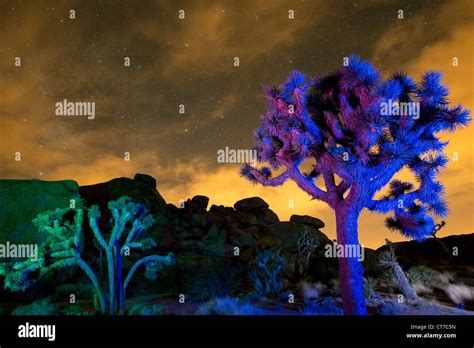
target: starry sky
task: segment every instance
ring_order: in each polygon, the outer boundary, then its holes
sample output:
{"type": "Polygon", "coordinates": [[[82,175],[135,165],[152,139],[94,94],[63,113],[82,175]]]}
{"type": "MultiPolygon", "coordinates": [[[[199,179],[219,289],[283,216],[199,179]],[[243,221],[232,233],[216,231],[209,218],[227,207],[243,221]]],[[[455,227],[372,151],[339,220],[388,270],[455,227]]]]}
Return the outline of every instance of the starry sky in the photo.
{"type": "MultiPolygon", "coordinates": [[[[344,58],[354,52],[373,62],[386,77],[402,68],[418,80],[424,71],[432,69],[442,70],[451,92],[450,100],[473,110],[473,3],[469,1],[348,1],[274,1],[266,0],[216,1],[23,1],[0,0],[0,178],[56,180],[73,179],[83,186],[123,176],[131,177],[138,172],[150,174],[158,180],[158,189],[167,201],[175,204],[196,194],[211,196],[211,203],[229,205],[241,198],[258,195],[265,199],[283,220],[294,214],[309,214],[323,219],[328,226],[323,230],[331,238],[335,236],[333,212],[322,203],[312,201],[291,182],[277,189],[255,186],[238,177],[238,165],[217,163],[216,154],[220,148],[247,149],[252,147],[252,133],[266,107],[261,86],[280,84],[291,70],[298,69],[310,76],[323,76],[337,69],[344,58]],[[85,117],[62,117],[55,115],[55,103],[63,100],[96,102],[96,117],[91,121],[85,117]],[[130,57],[130,66],[124,66],[124,57],[130,57]],[[452,58],[457,56],[459,64],[453,67],[452,58]],[[16,152],[21,152],[21,161],[15,161],[16,152]],[[16,57],[21,58],[21,66],[14,65],[16,57]],[[124,161],[125,152],[130,153],[130,161],[124,161]],[[75,18],[70,18],[71,9],[75,11],[75,18]],[[180,105],[184,105],[184,113],[179,113],[180,105]],[[293,11],[294,19],[289,18],[289,11],[293,11]],[[233,65],[237,56],[240,65],[233,65]]],[[[450,163],[440,179],[446,185],[451,213],[447,219],[447,226],[438,235],[473,233],[472,213],[474,181],[472,163],[474,159],[473,125],[455,134],[449,136],[448,158],[456,151],[459,160],[450,163]]],[[[359,226],[361,243],[373,247],[383,244],[385,237],[395,241],[404,239],[384,228],[383,216],[363,213],[359,226]]]]}

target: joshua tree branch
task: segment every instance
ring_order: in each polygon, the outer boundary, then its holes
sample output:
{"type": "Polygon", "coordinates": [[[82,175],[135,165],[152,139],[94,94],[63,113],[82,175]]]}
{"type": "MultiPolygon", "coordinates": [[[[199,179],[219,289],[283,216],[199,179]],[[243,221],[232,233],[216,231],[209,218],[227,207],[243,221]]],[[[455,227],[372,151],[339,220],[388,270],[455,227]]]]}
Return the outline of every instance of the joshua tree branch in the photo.
{"type": "Polygon", "coordinates": [[[171,253],[167,254],[169,255],[164,256],[156,255],[152,255],[144,257],[138,260],[133,266],[128,273],[123,284],[124,291],[127,287],[132,277],[138,268],[143,264],[150,262],[156,261],[161,262],[166,265],[171,265],[174,261],[174,255],[171,253]]]}
{"type": "Polygon", "coordinates": [[[405,208],[420,198],[420,192],[417,190],[409,193],[399,195],[398,197],[390,199],[371,200],[367,206],[370,211],[375,211],[381,213],[387,213],[393,210],[397,210],[401,200],[405,208]]]}
{"type": "Polygon", "coordinates": [[[328,202],[328,193],[317,186],[312,179],[306,177],[301,173],[296,165],[289,168],[289,175],[294,182],[303,190],[309,194],[313,199],[322,200],[320,201],[328,202]]]}

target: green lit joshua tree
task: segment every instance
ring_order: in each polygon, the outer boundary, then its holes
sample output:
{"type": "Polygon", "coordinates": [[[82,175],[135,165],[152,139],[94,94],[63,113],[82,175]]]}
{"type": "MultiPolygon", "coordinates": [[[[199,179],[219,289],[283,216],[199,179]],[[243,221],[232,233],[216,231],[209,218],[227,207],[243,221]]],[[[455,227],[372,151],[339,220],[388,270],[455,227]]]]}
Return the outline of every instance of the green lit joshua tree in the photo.
{"type": "Polygon", "coordinates": [[[126,195],[115,201],[110,201],[108,207],[111,212],[113,220],[113,227],[107,238],[99,229],[101,214],[99,208],[95,205],[88,209],[89,224],[94,236],[101,248],[105,251],[107,263],[107,279],[100,279],[91,265],[84,260],[83,245],[84,234],[83,227],[84,209],[58,209],[39,214],[33,222],[40,232],[48,232],[48,237],[39,248],[39,254],[36,260],[27,260],[14,263],[7,272],[6,266],[0,267],[0,274],[5,274],[5,288],[24,291],[35,281],[43,275],[56,269],[76,265],[84,271],[91,281],[102,312],[112,314],[123,313],[126,289],[132,277],[141,265],[145,265],[146,269],[145,276],[152,279],[156,278],[156,272],[166,266],[173,264],[175,259],[172,253],[166,256],[154,255],[145,256],[136,261],[124,278],[123,259],[134,249],[148,250],[156,245],[152,238],[142,238],[143,232],[153,224],[154,220],[143,205],[134,203],[126,195]]]}

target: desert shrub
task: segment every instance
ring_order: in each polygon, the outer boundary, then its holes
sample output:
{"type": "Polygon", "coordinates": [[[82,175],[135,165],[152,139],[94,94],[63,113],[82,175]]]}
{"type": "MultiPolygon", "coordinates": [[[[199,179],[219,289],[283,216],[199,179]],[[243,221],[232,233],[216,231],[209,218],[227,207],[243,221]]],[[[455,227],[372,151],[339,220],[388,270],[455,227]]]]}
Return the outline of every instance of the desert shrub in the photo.
{"type": "Polygon", "coordinates": [[[463,306],[465,302],[470,301],[474,299],[474,288],[472,288],[463,284],[449,284],[445,289],[445,291],[448,296],[451,300],[452,302],[459,306],[463,306]]]}
{"type": "Polygon", "coordinates": [[[304,229],[300,234],[297,241],[297,255],[295,261],[295,277],[297,280],[305,276],[308,270],[309,261],[311,256],[319,246],[319,241],[314,234],[304,229]],[[301,270],[300,269],[300,264],[302,265],[301,270]]]}
{"type": "Polygon", "coordinates": [[[184,292],[192,298],[196,299],[205,300],[215,297],[229,295],[233,294],[238,286],[240,286],[243,275],[241,271],[243,267],[239,260],[230,260],[218,257],[188,253],[178,253],[175,264],[162,270],[158,275],[155,281],[151,282],[144,277],[142,277],[132,290],[134,296],[140,296],[148,293],[151,287],[156,293],[165,294],[172,294],[184,292]],[[226,289],[220,292],[220,288],[226,289]]]}
{"type": "Polygon", "coordinates": [[[384,268],[389,268],[389,269],[398,264],[394,251],[392,247],[390,247],[385,250],[381,251],[379,254],[379,265],[384,268]]]}
{"type": "Polygon", "coordinates": [[[396,285],[393,279],[393,274],[391,270],[390,269],[387,269],[383,270],[380,276],[380,281],[390,286],[395,287],[396,287],[396,285]]]}
{"type": "Polygon", "coordinates": [[[374,301],[378,299],[378,297],[374,289],[376,282],[375,278],[370,276],[368,276],[363,278],[364,280],[363,290],[364,296],[368,301],[374,301]]]}
{"type": "Polygon", "coordinates": [[[440,286],[445,286],[445,285],[450,283],[450,282],[454,281],[455,277],[456,277],[455,273],[454,273],[446,271],[445,272],[439,273],[438,272],[434,278],[433,276],[433,282],[437,282],[435,283],[440,286]]]}
{"type": "Polygon", "coordinates": [[[407,278],[412,285],[418,282],[420,282],[424,284],[427,284],[431,282],[433,277],[434,276],[436,272],[432,269],[426,266],[420,265],[422,266],[415,266],[410,268],[406,273],[407,278]]]}
{"type": "Polygon", "coordinates": [[[199,306],[197,313],[199,315],[262,315],[263,311],[248,301],[240,300],[239,298],[226,296],[227,297],[216,298],[209,301],[199,306]]]}
{"type": "Polygon", "coordinates": [[[148,294],[150,289],[153,289],[155,293],[175,293],[182,290],[185,286],[188,280],[203,264],[203,258],[198,255],[185,253],[181,253],[176,256],[176,260],[175,264],[165,268],[158,274],[156,279],[152,281],[142,276],[130,290],[130,294],[134,296],[139,296],[148,294]]]}
{"type": "Polygon", "coordinates": [[[19,306],[12,311],[12,315],[54,315],[58,314],[58,309],[56,305],[52,303],[50,298],[46,298],[37,300],[27,305],[19,306]]]}
{"type": "Polygon", "coordinates": [[[275,297],[280,295],[283,289],[282,279],[281,275],[284,264],[284,260],[278,249],[268,249],[263,251],[256,256],[256,266],[249,272],[249,279],[253,284],[256,294],[263,297],[275,297]]]}
{"type": "Polygon", "coordinates": [[[418,295],[421,294],[431,294],[433,293],[433,289],[430,287],[425,286],[422,282],[419,281],[415,283],[414,282],[413,287],[418,295]]]}
{"type": "Polygon", "coordinates": [[[402,303],[399,303],[395,301],[382,301],[378,307],[377,308],[377,313],[380,315],[389,316],[400,315],[406,312],[408,308],[408,306],[402,303]]]}
{"type": "Polygon", "coordinates": [[[303,315],[342,315],[343,311],[336,301],[331,297],[326,297],[316,300],[305,300],[305,305],[301,313],[303,315]]]}
{"type": "Polygon", "coordinates": [[[324,291],[326,291],[327,287],[323,284],[319,282],[311,283],[304,281],[303,281],[298,284],[298,287],[304,299],[314,299],[319,298],[324,291]]]}
{"type": "Polygon", "coordinates": [[[128,311],[128,315],[134,315],[151,316],[162,315],[163,313],[163,306],[161,305],[151,305],[145,306],[136,304],[136,305],[131,306],[128,311]]]}
{"type": "Polygon", "coordinates": [[[185,285],[186,293],[191,299],[198,300],[206,300],[218,297],[229,296],[234,295],[236,288],[240,287],[243,268],[240,264],[223,259],[221,259],[213,264],[206,267],[200,267],[191,279],[190,277],[185,285]]]}
{"type": "Polygon", "coordinates": [[[82,281],[72,284],[73,283],[61,284],[57,286],[54,293],[51,297],[54,301],[60,301],[68,297],[73,293],[77,298],[81,297],[82,298],[89,297],[93,289],[92,285],[88,282],[87,282],[85,278],[81,278],[82,281]]]}

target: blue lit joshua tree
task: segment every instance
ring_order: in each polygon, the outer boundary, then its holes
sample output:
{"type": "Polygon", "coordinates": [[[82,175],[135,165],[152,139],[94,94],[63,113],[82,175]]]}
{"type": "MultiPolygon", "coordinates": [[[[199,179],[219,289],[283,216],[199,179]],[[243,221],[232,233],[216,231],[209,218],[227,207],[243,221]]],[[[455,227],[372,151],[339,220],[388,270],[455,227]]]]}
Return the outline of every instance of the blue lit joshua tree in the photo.
{"type": "MultiPolygon", "coordinates": [[[[297,71],[292,72],[282,86],[265,89],[268,101],[268,111],[262,117],[260,126],[254,132],[258,160],[270,164],[259,168],[245,164],[241,170],[241,175],[253,182],[268,186],[280,186],[290,178],[314,199],[325,202],[335,211],[338,243],[342,245],[358,245],[358,218],[364,208],[381,213],[393,212],[393,216],[387,219],[387,226],[400,231],[406,237],[420,239],[430,236],[435,227],[433,216],[445,216],[447,212],[443,186],[436,178],[440,170],[448,161],[443,151],[447,144],[437,137],[437,133],[444,131],[453,131],[471,122],[469,112],[460,106],[450,107],[447,100],[448,90],[441,82],[442,75],[438,72],[426,72],[419,84],[404,73],[397,73],[384,82],[374,67],[357,56],[352,56],[347,65],[327,77],[307,80],[303,74],[297,71]],[[418,182],[417,189],[413,184],[390,179],[405,166],[414,174],[418,182]],[[299,169],[302,162],[309,159],[314,161],[311,172],[304,173],[299,169]],[[388,185],[388,195],[375,200],[375,194],[388,185]],[[315,180],[321,176],[326,189],[318,187],[315,180]],[[279,175],[272,176],[273,170],[279,170],[279,175]]],[[[367,314],[363,291],[363,268],[355,256],[338,259],[344,314],[367,314]]]]}
{"type": "Polygon", "coordinates": [[[156,272],[163,268],[163,265],[172,265],[175,259],[172,253],[165,256],[151,255],[140,258],[130,269],[124,279],[122,262],[124,257],[129,256],[132,249],[148,250],[154,246],[155,242],[150,238],[142,238],[143,232],[155,222],[143,205],[131,202],[129,197],[124,196],[116,201],[110,201],[108,207],[111,212],[114,224],[107,242],[99,228],[101,214],[98,206],[94,205],[88,211],[89,224],[97,241],[106,254],[108,279],[100,279],[89,264],[83,258],[83,222],[84,214],[83,209],[58,209],[39,214],[33,222],[38,229],[48,233],[48,237],[40,246],[37,260],[28,260],[15,263],[10,271],[5,272],[5,287],[14,290],[26,290],[36,280],[41,276],[55,269],[76,265],[80,267],[90,279],[94,287],[95,297],[98,301],[102,312],[111,314],[123,313],[124,309],[126,289],[132,277],[140,266],[145,265],[146,269],[145,276],[152,279],[156,278],[156,272]]]}

